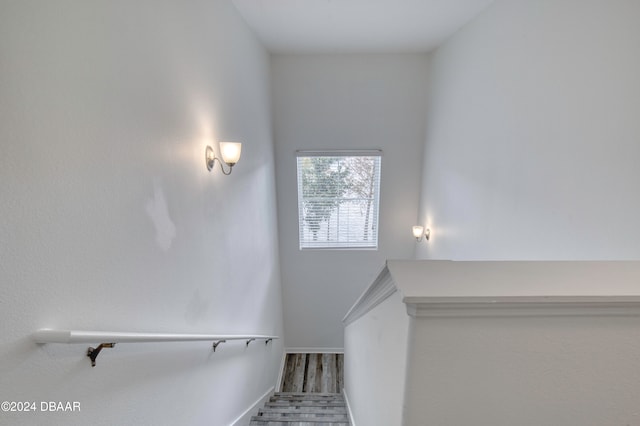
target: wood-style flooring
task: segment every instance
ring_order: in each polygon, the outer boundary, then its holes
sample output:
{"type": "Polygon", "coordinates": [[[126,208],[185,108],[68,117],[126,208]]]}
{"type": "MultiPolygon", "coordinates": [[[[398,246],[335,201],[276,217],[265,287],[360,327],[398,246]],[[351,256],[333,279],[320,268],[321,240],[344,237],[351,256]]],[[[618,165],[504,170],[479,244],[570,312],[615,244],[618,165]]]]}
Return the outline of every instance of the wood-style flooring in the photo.
{"type": "Polygon", "coordinates": [[[341,393],[343,388],[343,370],[344,358],[343,354],[337,354],[287,354],[285,362],[281,392],[302,393],[341,393]]]}
{"type": "Polygon", "coordinates": [[[251,418],[250,426],[350,426],[345,401],[342,394],[333,393],[329,394],[313,393],[276,393],[256,415],[251,418]]]}

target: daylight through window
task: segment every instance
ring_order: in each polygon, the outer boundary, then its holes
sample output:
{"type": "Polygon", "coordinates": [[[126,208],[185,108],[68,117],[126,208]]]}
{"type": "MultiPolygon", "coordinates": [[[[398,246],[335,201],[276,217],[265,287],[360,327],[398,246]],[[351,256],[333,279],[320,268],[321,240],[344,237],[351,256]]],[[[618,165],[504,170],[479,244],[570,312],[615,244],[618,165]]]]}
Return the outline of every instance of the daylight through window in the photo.
{"type": "Polygon", "coordinates": [[[302,151],[297,153],[298,204],[299,216],[299,234],[300,248],[377,248],[378,234],[378,214],[381,156],[381,151],[364,151],[312,152],[302,151]]]}

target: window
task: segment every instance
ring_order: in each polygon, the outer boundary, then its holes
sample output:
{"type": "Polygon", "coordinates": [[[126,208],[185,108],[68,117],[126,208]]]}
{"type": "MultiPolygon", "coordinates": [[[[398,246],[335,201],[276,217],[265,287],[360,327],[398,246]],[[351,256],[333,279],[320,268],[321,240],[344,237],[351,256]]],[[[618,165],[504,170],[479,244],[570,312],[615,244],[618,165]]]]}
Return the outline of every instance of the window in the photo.
{"type": "Polygon", "coordinates": [[[319,152],[299,151],[297,155],[299,230],[300,249],[315,248],[377,248],[379,191],[381,160],[381,151],[351,151],[319,152]]]}

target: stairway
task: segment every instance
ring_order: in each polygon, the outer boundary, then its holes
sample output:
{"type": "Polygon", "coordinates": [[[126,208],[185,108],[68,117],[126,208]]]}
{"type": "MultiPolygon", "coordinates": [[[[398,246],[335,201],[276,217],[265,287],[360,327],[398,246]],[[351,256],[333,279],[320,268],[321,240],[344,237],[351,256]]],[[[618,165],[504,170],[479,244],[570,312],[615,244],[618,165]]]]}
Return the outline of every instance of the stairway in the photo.
{"type": "Polygon", "coordinates": [[[281,393],[274,394],[257,415],[252,417],[250,425],[271,426],[350,426],[343,394],[333,393],[281,393]]]}

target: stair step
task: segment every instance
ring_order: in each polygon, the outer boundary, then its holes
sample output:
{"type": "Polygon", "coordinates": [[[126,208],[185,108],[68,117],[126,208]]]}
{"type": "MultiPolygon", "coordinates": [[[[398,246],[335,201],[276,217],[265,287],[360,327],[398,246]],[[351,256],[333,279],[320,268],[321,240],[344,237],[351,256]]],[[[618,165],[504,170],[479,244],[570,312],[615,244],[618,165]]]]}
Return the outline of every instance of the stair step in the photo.
{"type": "Polygon", "coordinates": [[[319,397],[342,397],[342,393],[332,393],[310,392],[276,392],[273,394],[277,396],[290,397],[302,396],[319,397]]]}
{"type": "Polygon", "coordinates": [[[304,421],[272,421],[252,420],[249,426],[350,426],[350,423],[346,422],[319,422],[306,420],[304,421]]]}
{"type": "Polygon", "coordinates": [[[320,401],[324,402],[333,401],[344,401],[344,400],[341,394],[318,394],[306,393],[308,394],[300,393],[277,393],[271,397],[269,401],[320,401]]]}
{"type": "Polygon", "coordinates": [[[271,407],[275,408],[280,407],[294,407],[307,408],[312,407],[321,408],[342,407],[346,406],[344,402],[337,401],[333,402],[307,401],[273,401],[265,403],[265,407],[271,407]]]}
{"type": "Polygon", "coordinates": [[[313,413],[300,413],[296,412],[290,413],[280,413],[264,412],[260,412],[256,417],[261,419],[268,418],[278,418],[282,419],[297,418],[312,419],[316,419],[324,421],[346,421],[347,417],[346,413],[319,413],[321,414],[313,413]]]}
{"type": "Polygon", "coordinates": [[[256,417],[274,417],[278,416],[284,418],[295,417],[314,418],[335,420],[339,420],[346,419],[347,413],[340,413],[332,411],[316,412],[308,412],[293,410],[295,411],[283,412],[276,412],[268,410],[260,410],[256,417]]]}
{"type": "Polygon", "coordinates": [[[346,414],[347,412],[346,407],[344,406],[328,407],[306,406],[301,407],[295,406],[286,406],[270,407],[266,407],[260,410],[261,413],[282,413],[284,414],[289,413],[312,414],[346,414]]]}
{"type": "Polygon", "coordinates": [[[338,393],[296,393],[280,392],[273,395],[263,408],[259,410],[258,415],[252,417],[250,425],[263,426],[349,426],[349,422],[345,403],[343,395],[338,393]]]}
{"type": "Polygon", "coordinates": [[[325,422],[307,421],[309,420],[301,421],[272,421],[252,420],[249,426],[350,426],[350,423],[346,422],[325,422]]]}
{"type": "Polygon", "coordinates": [[[292,415],[288,416],[276,415],[263,415],[261,416],[253,416],[250,425],[265,425],[272,426],[281,425],[292,426],[292,424],[315,425],[330,425],[334,426],[341,425],[348,426],[349,422],[346,415],[323,416],[321,417],[310,415],[292,415]]]}

